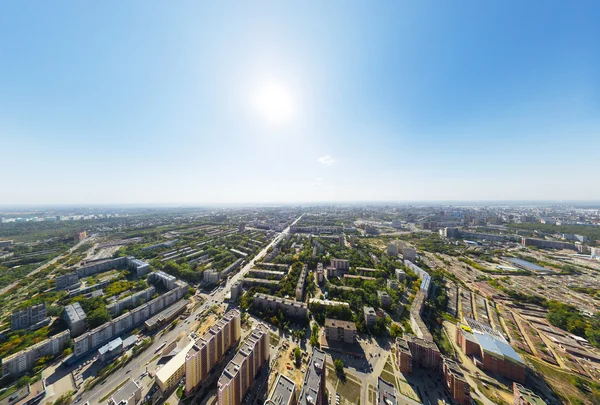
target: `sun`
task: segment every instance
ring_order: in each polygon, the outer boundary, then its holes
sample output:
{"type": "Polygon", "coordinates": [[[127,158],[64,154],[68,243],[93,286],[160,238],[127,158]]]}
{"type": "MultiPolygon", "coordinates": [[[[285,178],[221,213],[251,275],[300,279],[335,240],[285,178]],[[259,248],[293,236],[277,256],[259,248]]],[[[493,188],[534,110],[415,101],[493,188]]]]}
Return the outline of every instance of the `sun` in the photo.
{"type": "Polygon", "coordinates": [[[291,89],[285,83],[274,81],[267,81],[258,88],[254,102],[254,105],[258,113],[270,124],[278,125],[286,123],[293,119],[296,112],[296,108],[291,89]]]}

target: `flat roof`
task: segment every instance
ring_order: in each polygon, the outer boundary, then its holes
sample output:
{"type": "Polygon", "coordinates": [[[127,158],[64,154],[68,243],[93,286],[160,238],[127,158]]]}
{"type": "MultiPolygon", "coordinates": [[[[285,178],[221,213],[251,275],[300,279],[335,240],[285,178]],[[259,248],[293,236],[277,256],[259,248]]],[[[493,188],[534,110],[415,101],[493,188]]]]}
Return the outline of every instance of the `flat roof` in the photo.
{"type": "Polygon", "coordinates": [[[67,315],[71,322],[75,322],[80,320],[84,320],[86,319],[86,315],[84,311],[79,302],[74,303],[66,306],[65,309],[67,315]]]}
{"type": "Polygon", "coordinates": [[[506,342],[494,337],[487,333],[479,331],[473,331],[473,335],[484,351],[491,353],[499,357],[507,358],[517,363],[524,364],[523,360],[521,358],[511,346],[506,342]]]}
{"type": "Polygon", "coordinates": [[[326,372],[326,357],[324,352],[314,347],[305,376],[302,389],[298,399],[298,405],[311,405],[317,402],[317,396],[319,393],[320,389],[325,389],[325,387],[321,387],[321,374],[326,372]],[[311,400],[308,400],[310,396],[311,400]]]}
{"type": "Polygon", "coordinates": [[[186,357],[188,352],[193,346],[196,343],[192,340],[178,353],[161,368],[156,372],[156,378],[164,383],[181,367],[185,365],[186,357]]]}
{"type": "Polygon", "coordinates": [[[343,328],[345,329],[352,330],[356,330],[356,326],[355,322],[338,320],[327,318],[325,321],[325,327],[343,328]]]}
{"type": "Polygon", "coordinates": [[[141,387],[133,380],[130,377],[127,382],[112,396],[110,400],[115,404],[119,404],[123,401],[128,401],[131,397],[135,396],[136,391],[141,390],[141,387]]]}
{"type": "Polygon", "coordinates": [[[274,386],[268,399],[266,403],[270,405],[270,404],[281,405],[285,405],[289,404],[292,398],[296,388],[294,382],[283,374],[279,374],[274,386]]]}

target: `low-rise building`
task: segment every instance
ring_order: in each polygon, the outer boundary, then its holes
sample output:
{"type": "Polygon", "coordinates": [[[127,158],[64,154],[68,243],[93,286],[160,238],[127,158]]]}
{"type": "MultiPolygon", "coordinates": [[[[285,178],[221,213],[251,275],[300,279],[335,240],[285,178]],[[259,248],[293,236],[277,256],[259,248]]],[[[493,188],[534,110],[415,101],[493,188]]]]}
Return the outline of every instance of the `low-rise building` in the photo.
{"type": "Polygon", "coordinates": [[[329,318],[325,320],[325,332],[327,340],[332,340],[351,344],[356,342],[356,335],[357,333],[356,324],[353,322],[337,320],[329,318]]]}
{"type": "Polygon", "coordinates": [[[526,388],[522,385],[513,381],[513,405],[546,405],[546,402],[540,397],[532,391],[526,388]]]}
{"type": "Polygon", "coordinates": [[[296,387],[294,382],[283,374],[279,374],[270,392],[267,400],[264,405],[295,405],[297,400],[296,387]]]}
{"type": "Polygon", "coordinates": [[[120,338],[116,338],[98,349],[99,361],[106,363],[115,358],[119,356],[123,351],[123,340],[120,338]]]}
{"type": "Polygon", "coordinates": [[[142,387],[132,379],[130,377],[125,384],[115,392],[108,402],[108,405],[134,405],[138,403],[141,399],[142,393],[142,387]]]}
{"type": "Polygon", "coordinates": [[[191,341],[184,347],[163,366],[156,372],[155,381],[162,392],[165,393],[176,387],[180,380],[185,376],[186,368],[186,358],[188,351],[194,346],[194,341],[191,341]]]}

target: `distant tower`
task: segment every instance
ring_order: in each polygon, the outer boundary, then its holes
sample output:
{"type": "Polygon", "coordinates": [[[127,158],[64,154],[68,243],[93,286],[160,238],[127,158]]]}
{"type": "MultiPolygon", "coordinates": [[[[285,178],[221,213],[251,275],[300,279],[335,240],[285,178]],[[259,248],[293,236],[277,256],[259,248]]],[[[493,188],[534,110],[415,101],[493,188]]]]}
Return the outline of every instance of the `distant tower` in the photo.
{"type": "Polygon", "coordinates": [[[243,233],[245,230],[245,225],[246,227],[245,223],[241,222],[243,223],[239,223],[238,230],[239,233],[243,233]]]}

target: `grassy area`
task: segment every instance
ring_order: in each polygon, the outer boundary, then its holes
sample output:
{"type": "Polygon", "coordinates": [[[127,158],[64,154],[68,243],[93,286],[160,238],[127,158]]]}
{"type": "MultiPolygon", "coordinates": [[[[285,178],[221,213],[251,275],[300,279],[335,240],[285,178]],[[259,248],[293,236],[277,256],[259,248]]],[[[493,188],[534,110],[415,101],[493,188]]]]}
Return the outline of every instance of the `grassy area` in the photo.
{"type": "Polygon", "coordinates": [[[395,386],[397,386],[396,380],[394,374],[383,370],[380,376],[382,379],[391,384],[395,386]]]}
{"type": "Polygon", "coordinates": [[[340,396],[344,398],[351,403],[356,403],[357,399],[361,398],[361,385],[350,378],[346,378],[345,383],[340,380],[336,389],[340,396]]]}
{"type": "Polygon", "coordinates": [[[386,371],[392,374],[394,374],[393,364],[392,366],[391,362],[391,358],[388,358],[385,364],[384,369],[386,371]]]}
{"type": "Polygon", "coordinates": [[[592,400],[589,395],[579,390],[574,384],[574,382],[581,378],[574,374],[566,372],[548,365],[532,356],[526,355],[527,360],[531,362],[538,373],[543,376],[544,380],[550,385],[555,394],[568,401],[572,404],[593,404],[592,400]]]}

